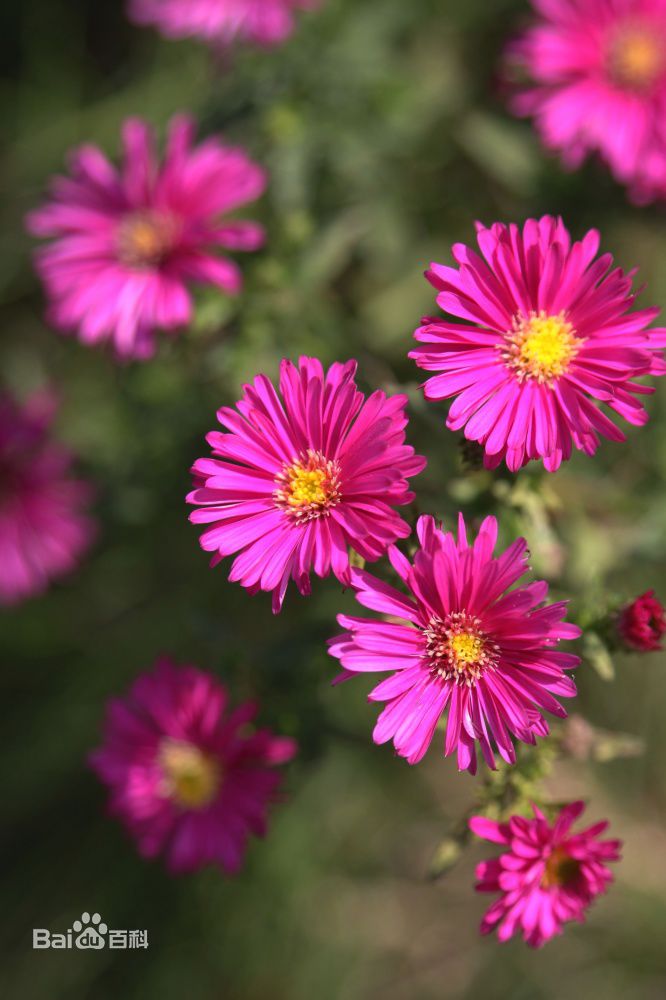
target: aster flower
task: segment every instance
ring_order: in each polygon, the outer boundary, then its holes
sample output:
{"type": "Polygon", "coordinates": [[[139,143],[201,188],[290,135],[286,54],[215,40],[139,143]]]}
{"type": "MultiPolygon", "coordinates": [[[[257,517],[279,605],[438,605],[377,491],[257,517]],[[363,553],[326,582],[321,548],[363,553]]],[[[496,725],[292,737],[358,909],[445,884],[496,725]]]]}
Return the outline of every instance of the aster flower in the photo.
{"type": "Polygon", "coordinates": [[[129,17],[137,24],[155,26],[167,38],[175,39],[197,37],[208,43],[225,47],[237,41],[247,42],[263,47],[269,47],[282,43],[292,34],[295,24],[294,14],[298,11],[312,7],[319,0],[129,0],[129,17]]]}
{"type": "Polygon", "coordinates": [[[302,356],[297,367],[287,360],[281,362],[279,394],[265,374],[244,387],[244,396],[235,409],[222,407],[216,416],[226,432],[213,431],[206,437],[215,457],[198,459],[192,468],[195,488],[186,499],[199,508],[190,515],[192,523],[208,525],[201,536],[202,549],[215,554],[211,565],[238,551],[229,576],[252,592],[273,591],[273,612],[280,611],[290,578],[302,594],[310,594],[310,569],[322,578],[332,573],[346,585],[349,581],[349,546],[368,562],[378,559],[390,544],[409,535],[410,528],[393,509],[414,500],[406,482],[427,464],[405,442],[407,396],[375,392],[366,400],[354,383],[357,362],[335,363],[325,373],[319,360],[302,356]]]}
{"type": "Polygon", "coordinates": [[[296,752],[295,741],[250,727],[257,706],[247,702],[229,713],[227,691],[215,678],[193,666],[179,666],[162,657],[151,671],[139,676],[124,699],[114,699],[108,704],[102,746],[90,755],[90,766],[110,791],[109,812],[119,818],[134,839],[141,856],[152,859],[162,854],[170,873],[192,872],[210,864],[220,867],[228,874],[236,874],[241,868],[250,835],[265,836],[268,811],[282,781],[278,766],[290,760],[296,752]]]}
{"type": "Polygon", "coordinates": [[[633,651],[644,652],[658,651],[663,649],[662,639],[666,632],[666,611],[655,595],[654,590],[649,590],[624,607],[621,611],[617,623],[617,629],[620,637],[625,646],[633,651]]]}
{"type": "Polygon", "coordinates": [[[89,486],[72,475],[73,454],[51,438],[51,427],[57,408],[55,397],[49,392],[35,393],[22,407],[7,395],[0,394],[0,605],[10,605],[44,592],[51,582],[76,568],[94,536],[94,524],[87,511],[92,492],[89,486]]]}
{"type": "Polygon", "coordinates": [[[32,234],[53,240],[36,253],[36,266],[50,301],[48,320],[62,332],[76,332],[80,340],[88,345],[111,341],[119,357],[148,358],[155,350],[155,330],[173,331],[188,324],[192,317],[191,284],[212,285],[231,295],[238,292],[243,281],[236,263],[215,253],[219,247],[229,250],[254,250],[263,243],[263,230],[255,223],[223,219],[226,214],[257,198],[265,188],[265,173],[239,148],[228,146],[213,137],[193,147],[194,124],[188,117],[175,117],[171,123],[164,160],[158,160],[150,127],[139,119],[128,119],[123,126],[124,163],[118,172],[96,146],[83,146],[71,156],[71,176],[54,179],[49,202],[28,216],[27,225],[32,234]]]}
{"type": "Polygon", "coordinates": [[[409,354],[423,370],[440,373],[429,378],[424,385],[425,399],[436,401],[455,397],[446,425],[485,447],[485,465],[491,469],[504,461],[513,472],[531,460],[542,460],[546,469],[553,472],[572,454],[572,446],[593,456],[602,437],[624,442],[625,435],[598,405],[602,404],[631,424],[641,426],[649,419],[637,397],[655,390],[634,380],[645,375],[661,376],[666,370],[663,357],[666,335],[664,328],[646,329],[659,313],[657,307],[630,312],[637,294],[632,291],[632,275],[613,268],[610,253],[595,259],[599,248],[599,233],[591,229],[581,241],[573,243],[561,219],[528,220],[522,229],[515,225],[476,226],[480,255],[466,245],[456,244],[452,251],[458,268],[433,263],[425,276],[438,291],[437,304],[455,319],[425,318],[414,338],[422,344],[409,354]]]}
{"type": "Polygon", "coordinates": [[[363,570],[355,570],[351,578],[359,604],[390,617],[389,621],[339,615],[338,622],[346,631],[329,642],[329,653],[340,660],[345,672],[340,679],[359,673],[390,673],[369,695],[371,701],[386,702],[372,734],[377,745],[392,740],[397,753],[413,765],[423,758],[446,712],[444,751],[447,756],[457,750],[458,768],[476,773],[476,743],[489,767],[496,768],[494,747],[507,763],[516,763],[513,738],[531,744],[549,732],[542,708],[561,718],[567,715],[556,697],[574,697],[576,686],[564,672],[577,666],[580,658],[557,648],[559,640],[579,637],[579,627],[563,622],[566,603],[545,604],[549,585],[539,581],[507,591],[528,571],[526,540],[519,539],[497,558],[493,554],[497,538],[497,521],[486,517],[473,544],[468,543],[464,519],[460,514],[458,537],[437,527],[433,517],[422,516],[416,526],[420,545],[412,564],[394,546],[389,549],[391,564],[410,592],[408,596],[363,570]]]}
{"type": "Polygon", "coordinates": [[[529,82],[517,90],[511,106],[518,115],[533,116],[545,146],[560,152],[567,166],[576,168],[590,151],[599,153],[619,182],[630,184],[639,200],[649,200],[660,186],[662,194],[666,189],[666,0],[532,0],[539,18],[509,49],[509,57],[527,75],[529,82]]]}
{"type": "Polygon", "coordinates": [[[519,932],[530,946],[539,947],[563,930],[563,925],[570,921],[584,922],[586,911],[597,896],[605,892],[613,878],[607,863],[619,860],[621,841],[599,839],[609,825],[605,820],[574,834],[571,827],[584,810],[584,803],[580,801],[565,805],[552,825],[536,806],[533,820],[513,815],[507,823],[498,823],[481,816],[473,817],[468,825],[481,838],[506,847],[506,851],[498,857],[481,863],[477,868],[477,892],[500,893],[500,898],[488,909],[481,926],[481,932],[488,935],[497,927],[499,940],[504,942],[519,932]]]}

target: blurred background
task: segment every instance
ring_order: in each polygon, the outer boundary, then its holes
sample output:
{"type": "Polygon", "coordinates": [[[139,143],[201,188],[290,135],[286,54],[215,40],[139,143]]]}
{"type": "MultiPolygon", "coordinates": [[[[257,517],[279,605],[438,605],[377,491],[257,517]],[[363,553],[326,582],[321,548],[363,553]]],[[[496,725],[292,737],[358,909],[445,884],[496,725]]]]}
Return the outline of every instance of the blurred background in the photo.
{"type": "Polygon", "coordinates": [[[528,125],[505,112],[499,64],[503,42],[529,12],[520,0],[325,0],[281,50],[242,51],[224,66],[196,42],[169,43],[128,23],[121,0],[26,0],[1,6],[3,139],[0,268],[2,382],[20,397],[49,381],[63,396],[57,433],[79,454],[81,471],[96,483],[100,538],[79,572],[44,596],[0,616],[4,894],[0,994],[8,998],[271,1000],[494,998],[533,1000],[566,997],[655,1000],[666,996],[666,770],[666,678],[663,654],[614,658],[615,682],[603,679],[586,656],[576,708],[594,725],[640,736],[646,753],[613,763],[558,763],[547,785],[553,799],[587,798],[590,821],[607,815],[626,844],[614,889],[591,912],[589,921],[535,954],[518,941],[502,946],[477,934],[487,899],[472,892],[474,864],[493,848],[471,847],[450,872],[437,880],[427,877],[438,846],[473,804],[477,784],[434,748],[415,769],[370,741],[376,710],[365,702],[365,680],[330,689],[337,668],[324,649],[336,615],[354,604],[334,580],[317,581],[310,601],[290,592],[283,615],[273,618],[268,595],[251,598],[220,569],[210,571],[184,507],[191,462],[201,454],[218,406],[238,400],[242,383],[260,370],[275,376],[280,357],[315,352],[325,362],[358,357],[362,387],[404,388],[412,398],[410,440],[430,461],[417,483],[420,508],[450,521],[460,506],[473,518],[492,511],[502,517],[502,542],[527,534],[536,572],[573,600],[573,616],[653,587],[666,596],[666,408],[663,386],[648,403],[652,420],[624,446],[605,442],[594,461],[578,454],[556,475],[468,472],[461,461],[459,443],[444,427],[446,406],[422,405],[418,372],[406,356],[419,316],[436,308],[422,272],[431,259],[448,263],[451,243],[472,240],[474,219],[516,221],[548,212],[561,213],[577,238],[593,224],[602,230],[602,246],[647,283],[644,305],[666,304],[666,230],[661,209],[633,209],[602,168],[593,164],[572,175],[542,153],[528,125]],[[138,113],[163,128],[176,109],[195,112],[203,135],[221,131],[270,169],[269,193],[250,211],[269,229],[266,250],[241,259],[247,285],[237,301],[202,292],[193,328],[162,344],[152,362],[125,366],[48,330],[22,221],[73,144],[92,140],[116,156],[122,118],[138,113]],[[269,838],[251,845],[245,871],[233,882],[212,871],[179,880],[140,860],[122,829],[103,815],[105,794],[85,765],[108,697],[118,694],[162,652],[223,677],[237,699],[255,695],[263,704],[262,721],[299,739],[301,754],[287,774],[287,800],[275,810],[269,838]],[[32,952],[31,928],[66,929],[85,910],[97,910],[111,927],[148,929],[148,951],[32,952]]]}

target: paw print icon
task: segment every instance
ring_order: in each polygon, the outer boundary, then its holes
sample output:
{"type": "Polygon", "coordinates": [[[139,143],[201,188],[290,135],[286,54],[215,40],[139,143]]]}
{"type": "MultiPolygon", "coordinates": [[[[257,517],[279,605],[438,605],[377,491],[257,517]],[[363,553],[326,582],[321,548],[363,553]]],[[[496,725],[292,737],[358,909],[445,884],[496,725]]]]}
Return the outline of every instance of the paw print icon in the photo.
{"type": "Polygon", "coordinates": [[[105,947],[106,941],[104,936],[108,930],[106,923],[102,922],[100,914],[95,912],[91,916],[88,912],[84,912],[79,920],[74,921],[72,928],[76,935],[75,942],[75,946],[80,949],[101,949],[105,947]]]}

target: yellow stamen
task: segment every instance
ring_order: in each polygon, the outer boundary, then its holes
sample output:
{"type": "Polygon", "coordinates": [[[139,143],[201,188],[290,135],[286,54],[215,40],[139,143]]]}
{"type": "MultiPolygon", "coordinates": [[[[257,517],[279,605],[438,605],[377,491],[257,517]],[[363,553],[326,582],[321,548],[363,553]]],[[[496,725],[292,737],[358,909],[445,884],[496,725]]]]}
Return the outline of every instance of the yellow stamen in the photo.
{"type": "Polygon", "coordinates": [[[219,788],[221,776],[219,761],[192,744],[177,740],[165,739],[161,745],[158,756],[158,761],[163,773],[163,793],[184,809],[201,809],[210,803],[215,797],[219,788]]]}
{"type": "Polygon", "coordinates": [[[307,520],[327,515],[332,507],[336,506],[341,499],[340,470],[337,462],[327,460],[321,453],[310,450],[301,458],[286,466],[276,478],[276,488],[274,498],[278,506],[289,512],[299,520],[307,520]]]}
{"type": "Polygon", "coordinates": [[[477,663],[482,654],[484,645],[483,641],[480,637],[469,633],[463,632],[452,636],[449,646],[455,660],[457,669],[463,669],[467,665],[477,663]]]}
{"type": "Polygon", "coordinates": [[[423,633],[426,641],[425,653],[434,674],[445,680],[453,680],[457,684],[463,684],[473,687],[486,671],[494,669],[498,661],[500,650],[496,643],[482,630],[480,620],[464,611],[448,614],[444,620],[434,616],[423,633]]]}
{"type": "Polygon", "coordinates": [[[543,312],[531,314],[526,318],[521,314],[515,318],[513,328],[507,335],[502,352],[505,361],[521,381],[527,378],[535,379],[541,383],[549,383],[564,374],[585,340],[577,336],[571,324],[566,318],[564,313],[554,316],[543,312]]]}
{"type": "Polygon", "coordinates": [[[609,67],[612,78],[621,86],[636,90],[643,90],[654,84],[666,68],[664,48],[659,34],[644,27],[634,27],[624,29],[616,38],[611,46],[609,58],[609,67]]]}

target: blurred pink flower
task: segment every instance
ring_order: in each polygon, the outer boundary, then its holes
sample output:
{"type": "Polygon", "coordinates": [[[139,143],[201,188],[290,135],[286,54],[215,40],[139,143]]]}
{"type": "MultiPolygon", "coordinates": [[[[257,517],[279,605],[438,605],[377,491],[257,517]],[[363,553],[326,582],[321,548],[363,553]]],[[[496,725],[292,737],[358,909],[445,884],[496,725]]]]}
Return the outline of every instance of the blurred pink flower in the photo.
{"type": "Polygon", "coordinates": [[[654,590],[649,590],[624,607],[620,613],[617,624],[619,635],[626,646],[635,651],[644,652],[658,651],[663,649],[662,642],[663,637],[666,633],[666,612],[660,601],[656,598],[654,590]]]}
{"type": "Polygon", "coordinates": [[[666,0],[531,0],[539,18],[508,50],[509,59],[526,72],[531,81],[517,91],[511,106],[518,115],[533,116],[545,146],[562,153],[565,164],[575,169],[589,152],[599,152],[618,181],[630,185],[638,200],[648,200],[666,189],[666,0]]]}
{"type": "Polygon", "coordinates": [[[590,229],[582,241],[573,243],[561,219],[528,220],[522,229],[515,225],[476,226],[481,256],[464,244],[455,244],[452,251],[458,268],[433,263],[425,276],[438,291],[437,305],[456,319],[425,318],[414,338],[422,344],[409,354],[421,369],[440,373],[425,381],[425,398],[434,401],[457,397],[448,411],[447,427],[484,446],[486,467],[494,468],[504,460],[512,472],[532,460],[542,460],[546,469],[553,472],[572,454],[572,445],[589,455],[595,454],[601,436],[623,442],[626,436],[598,406],[601,402],[634,426],[646,423],[649,415],[635,397],[650,394],[655,390],[634,380],[640,376],[666,374],[663,352],[666,342],[665,328],[646,329],[659,313],[658,307],[629,312],[638,294],[632,291],[633,271],[627,275],[613,267],[610,253],[595,259],[599,248],[599,232],[590,229]]]}
{"type": "Polygon", "coordinates": [[[577,167],[589,152],[599,152],[618,181],[629,185],[639,201],[666,194],[666,0],[531,0],[540,18],[508,48],[508,57],[527,73],[531,81],[518,90],[511,103],[516,114],[533,116],[545,146],[560,152],[568,167],[577,167]]]}
{"type": "Polygon", "coordinates": [[[295,25],[294,12],[314,6],[320,0],[129,0],[129,16],[136,24],[156,26],[165,37],[175,39],[197,36],[210,44],[226,46],[239,40],[268,47],[284,42],[291,34],[295,25]]]}
{"type": "Polygon", "coordinates": [[[50,392],[41,392],[34,395],[21,407],[6,395],[0,395],[0,605],[10,605],[44,592],[51,581],[75,569],[94,538],[94,521],[86,514],[92,492],[88,484],[71,477],[73,455],[50,437],[50,431],[57,407],[56,399],[50,392]]]}
{"type": "Polygon", "coordinates": [[[417,528],[420,545],[412,564],[394,546],[389,551],[390,562],[409,590],[409,597],[365,571],[353,570],[352,581],[360,605],[392,617],[389,621],[339,615],[338,622],[348,631],[330,641],[330,654],[339,659],[345,671],[340,680],[357,673],[391,672],[370,694],[370,700],[388,703],[379,716],[373,736],[377,745],[393,740],[397,753],[413,765],[423,758],[448,707],[444,748],[447,757],[457,749],[458,767],[476,773],[476,742],[489,768],[496,768],[493,744],[508,764],[517,761],[511,736],[530,744],[549,733],[541,708],[563,718],[567,714],[554,696],[573,697],[576,685],[564,672],[578,666],[579,657],[556,649],[560,640],[579,637],[579,627],[563,622],[566,603],[543,605],[549,591],[546,582],[535,582],[507,592],[528,570],[526,540],[519,539],[497,558],[493,554],[497,538],[497,521],[486,517],[472,546],[468,544],[464,519],[460,514],[458,538],[439,529],[431,516],[420,517],[417,528]]]}
{"type": "Polygon", "coordinates": [[[273,612],[280,611],[290,578],[302,594],[310,594],[310,569],[322,578],[333,572],[340,581],[348,584],[350,567],[349,546],[369,562],[378,559],[390,544],[409,535],[410,529],[393,508],[413,501],[407,480],[421,471],[427,462],[405,443],[407,396],[375,392],[366,400],[354,383],[357,362],[335,363],[325,373],[319,360],[302,356],[297,367],[287,360],[281,363],[279,394],[265,374],[244,387],[244,396],[235,409],[222,407],[216,416],[227,432],[213,431],[206,437],[215,457],[198,459],[192,468],[195,488],[186,499],[199,508],[190,515],[191,522],[208,525],[200,538],[204,550],[215,553],[211,565],[238,551],[228,579],[238,581],[252,593],[273,590],[273,612]]]}
{"type": "Polygon", "coordinates": [[[564,807],[552,826],[538,808],[534,808],[534,820],[515,815],[506,823],[498,823],[481,816],[473,817],[469,824],[473,832],[483,839],[506,846],[506,852],[496,858],[481,863],[477,868],[477,891],[502,894],[485,915],[480,929],[483,934],[491,933],[497,926],[499,941],[506,941],[519,931],[530,946],[539,947],[563,930],[563,924],[573,920],[583,923],[586,911],[597,896],[605,892],[613,878],[607,863],[618,861],[621,841],[598,839],[608,826],[607,820],[600,822],[577,833],[571,832],[571,826],[584,810],[584,802],[577,801],[564,807]]]}
{"type": "Polygon", "coordinates": [[[163,854],[168,868],[174,874],[194,871],[208,865],[220,866],[228,875],[240,871],[250,835],[263,836],[266,832],[268,811],[282,780],[277,766],[291,760],[297,750],[295,741],[248,727],[256,712],[256,706],[248,702],[228,713],[226,689],[212,676],[192,666],[178,666],[164,657],[149,671],[137,679],[124,699],[112,699],[107,708],[102,746],[90,755],[90,765],[110,791],[109,812],[119,818],[136,841],[140,855],[149,859],[163,854]]]}
{"type": "Polygon", "coordinates": [[[146,358],[155,351],[155,330],[172,331],[191,322],[192,304],[188,288],[191,283],[213,285],[230,294],[238,292],[242,283],[240,271],[230,259],[214,254],[218,246],[230,250],[254,250],[263,244],[263,229],[254,222],[224,221],[221,217],[259,196],[266,186],[264,171],[250,160],[242,149],[231,147],[212,137],[193,148],[194,123],[187,117],[176,117],[171,123],[164,161],[159,163],[151,129],[141,119],[128,119],[123,126],[124,162],[121,171],[116,170],[95,146],[84,146],[72,155],[70,176],[54,178],[50,202],[28,216],[27,226],[34,235],[54,239],[36,253],[36,266],[50,300],[49,321],[63,332],[77,331],[80,340],[88,345],[111,340],[120,358],[146,358]]]}

